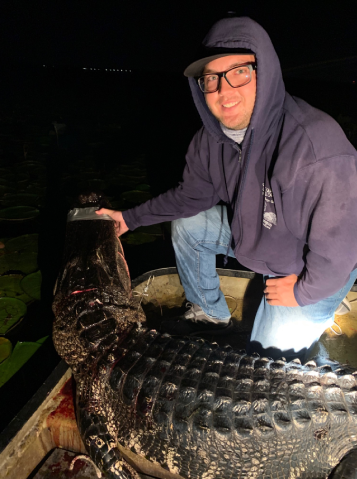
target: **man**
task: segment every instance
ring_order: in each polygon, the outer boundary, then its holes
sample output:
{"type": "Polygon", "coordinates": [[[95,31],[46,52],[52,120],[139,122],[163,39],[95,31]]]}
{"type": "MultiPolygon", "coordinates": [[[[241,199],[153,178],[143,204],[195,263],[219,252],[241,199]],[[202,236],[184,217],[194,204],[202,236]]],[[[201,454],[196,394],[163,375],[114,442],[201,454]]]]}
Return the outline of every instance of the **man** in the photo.
{"type": "Polygon", "coordinates": [[[182,320],[163,324],[164,329],[172,333],[184,334],[206,330],[220,332],[229,330],[231,323],[229,310],[219,287],[219,281],[215,268],[215,255],[221,253],[236,257],[241,264],[254,271],[263,274],[266,281],[265,294],[256,316],[251,338],[252,348],[273,357],[303,354],[333,322],[334,312],[351,287],[357,275],[357,173],[357,154],[334,119],[299,99],[291,97],[285,90],[278,58],[268,35],[259,25],[249,18],[230,18],[221,20],[214,25],[203,42],[203,49],[198,59],[185,70],[203,126],[195,135],[189,147],[182,182],[178,187],[124,213],[107,211],[117,223],[119,235],[140,226],[172,220],[172,236],[179,274],[191,307],[182,320]]]}

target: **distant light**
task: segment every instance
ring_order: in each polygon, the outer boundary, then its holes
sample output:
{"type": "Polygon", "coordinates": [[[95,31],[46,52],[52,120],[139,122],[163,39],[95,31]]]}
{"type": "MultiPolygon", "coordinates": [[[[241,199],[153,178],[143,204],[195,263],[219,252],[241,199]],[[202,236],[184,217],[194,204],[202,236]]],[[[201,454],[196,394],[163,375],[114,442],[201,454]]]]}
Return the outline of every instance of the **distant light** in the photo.
{"type": "Polygon", "coordinates": [[[83,70],[86,70],[88,68],[84,67],[83,70]]]}
{"type": "Polygon", "coordinates": [[[45,67],[45,65],[42,66],[45,67]]]}

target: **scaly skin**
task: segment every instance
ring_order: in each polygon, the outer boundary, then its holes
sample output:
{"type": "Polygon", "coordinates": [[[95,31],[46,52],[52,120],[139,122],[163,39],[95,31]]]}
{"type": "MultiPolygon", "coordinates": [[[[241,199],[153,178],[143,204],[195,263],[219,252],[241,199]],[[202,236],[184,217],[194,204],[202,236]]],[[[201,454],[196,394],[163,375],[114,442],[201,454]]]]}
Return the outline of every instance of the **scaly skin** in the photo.
{"type": "Polygon", "coordinates": [[[201,339],[175,338],[145,328],[145,316],[131,293],[129,275],[119,242],[115,237],[113,225],[107,221],[80,221],[69,225],[64,267],[59,277],[54,304],[56,318],[53,335],[56,348],[73,370],[77,386],[77,419],[80,432],[90,456],[108,478],[125,479],[138,477],[135,472],[122,458],[116,446],[117,442],[126,448],[171,472],[191,479],[282,478],[326,478],[347,453],[357,446],[357,374],[342,366],[318,368],[313,361],[302,366],[298,360],[287,363],[282,360],[274,361],[209,343],[201,339]],[[92,238],[94,227],[99,231],[103,228],[110,231],[92,238]],[[73,248],[73,241],[78,241],[82,248],[73,248]]]}

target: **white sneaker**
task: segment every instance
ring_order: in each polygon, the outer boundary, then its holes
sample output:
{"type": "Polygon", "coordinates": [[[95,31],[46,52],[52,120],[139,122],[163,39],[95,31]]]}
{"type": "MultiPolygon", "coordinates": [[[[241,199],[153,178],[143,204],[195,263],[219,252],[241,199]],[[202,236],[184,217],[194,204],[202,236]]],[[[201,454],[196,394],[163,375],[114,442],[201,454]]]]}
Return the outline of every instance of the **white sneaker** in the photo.
{"type": "Polygon", "coordinates": [[[202,308],[196,304],[188,302],[186,305],[189,309],[184,314],[172,319],[165,320],[161,323],[160,328],[161,332],[165,332],[172,335],[193,336],[197,336],[211,334],[218,335],[227,334],[234,330],[234,325],[231,318],[220,319],[214,318],[207,315],[203,312],[202,308]]]}
{"type": "Polygon", "coordinates": [[[350,312],[352,308],[350,303],[347,298],[346,296],[341,303],[339,305],[335,311],[335,314],[338,315],[342,315],[346,314],[350,312]]]}
{"type": "Polygon", "coordinates": [[[230,321],[230,317],[225,319],[220,319],[208,316],[202,309],[201,307],[194,303],[187,302],[185,306],[189,308],[182,317],[182,319],[190,321],[195,323],[200,322],[209,323],[218,325],[223,326],[227,326],[230,321]]]}

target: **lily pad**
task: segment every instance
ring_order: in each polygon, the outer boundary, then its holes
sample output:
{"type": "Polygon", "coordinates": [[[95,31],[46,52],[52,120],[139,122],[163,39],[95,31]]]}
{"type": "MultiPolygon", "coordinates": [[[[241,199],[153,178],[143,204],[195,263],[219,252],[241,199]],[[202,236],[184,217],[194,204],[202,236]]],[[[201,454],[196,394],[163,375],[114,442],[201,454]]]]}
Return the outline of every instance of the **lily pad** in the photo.
{"type": "Polygon", "coordinates": [[[32,184],[28,186],[27,186],[25,190],[26,193],[33,194],[38,196],[42,196],[45,195],[46,191],[46,187],[39,184],[32,184]]]}
{"type": "Polygon", "coordinates": [[[34,272],[38,269],[37,262],[37,253],[32,251],[28,251],[24,251],[11,253],[0,256],[0,276],[8,271],[20,271],[25,274],[29,274],[34,272]]]}
{"type": "Polygon", "coordinates": [[[114,188],[116,187],[118,188],[122,186],[129,186],[132,188],[136,186],[137,184],[141,184],[146,180],[145,176],[140,177],[136,177],[124,175],[115,175],[115,177],[112,177],[108,182],[109,185],[114,188]]]}
{"type": "Polygon", "coordinates": [[[124,211],[128,208],[128,204],[125,201],[121,200],[114,200],[110,202],[111,204],[111,209],[118,211],[124,211]]]}
{"type": "Polygon", "coordinates": [[[38,234],[26,234],[28,235],[23,235],[9,240],[6,244],[6,252],[24,251],[24,250],[28,251],[37,252],[38,250],[38,234]]]}
{"type": "Polygon", "coordinates": [[[142,244],[154,242],[157,238],[157,236],[141,232],[132,232],[134,233],[129,233],[124,237],[121,238],[121,241],[131,245],[140,245],[142,244]]]}
{"type": "Polygon", "coordinates": [[[12,274],[0,276],[0,296],[3,297],[7,296],[10,297],[15,297],[18,295],[23,294],[24,291],[22,289],[20,283],[24,276],[20,274],[12,274]]]}
{"type": "Polygon", "coordinates": [[[4,335],[19,321],[23,318],[27,311],[27,307],[26,304],[19,300],[14,298],[0,298],[0,335],[4,335]]]}
{"type": "Polygon", "coordinates": [[[15,174],[13,173],[7,173],[2,175],[2,178],[11,182],[15,182],[17,179],[15,174]]]}
{"type": "Polygon", "coordinates": [[[7,187],[14,188],[14,183],[10,181],[0,177],[0,185],[7,187]]]}
{"type": "Polygon", "coordinates": [[[38,210],[30,206],[15,206],[17,207],[12,207],[0,210],[0,219],[3,220],[14,221],[18,221],[30,219],[34,218],[40,214],[38,210]]]}
{"type": "Polygon", "coordinates": [[[21,286],[21,282],[24,276],[20,274],[12,274],[10,275],[4,275],[0,277],[0,297],[6,297],[15,298],[20,300],[27,304],[32,301],[34,301],[32,297],[25,293],[21,286]]]}
{"type": "Polygon", "coordinates": [[[17,190],[13,187],[12,187],[5,185],[0,185],[0,197],[10,194],[14,194],[16,191],[17,190]]]}
{"type": "Polygon", "coordinates": [[[30,176],[29,174],[21,173],[17,173],[16,178],[17,184],[21,184],[22,183],[25,181],[29,181],[30,180],[30,176]]]}
{"type": "Polygon", "coordinates": [[[0,364],[9,357],[12,351],[12,344],[8,339],[1,337],[0,338],[0,364]]]}
{"type": "Polygon", "coordinates": [[[150,191],[150,185],[146,184],[140,184],[136,186],[136,190],[143,191],[150,191]]]}
{"type": "Polygon", "coordinates": [[[121,173],[123,174],[137,177],[146,176],[146,168],[140,168],[130,165],[121,165],[120,168],[121,173]]]}
{"type": "Polygon", "coordinates": [[[39,300],[41,299],[41,286],[42,276],[40,271],[36,272],[26,276],[21,282],[21,287],[25,292],[27,294],[34,299],[39,300]]]}
{"type": "Polygon", "coordinates": [[[30,170],[41,171],[46,171],[46,165],[38,161],[29,160],[29,161],[22,162],[21,164],[16,165],[16,171],[19,173],[25,173],[30,170]]]}
{"type": "Polygon", "coordinates": [[[122,198],[126,201],[133,203],[139,204],[144,202],[152,198],[151,194],[145,191],[144,191],[132,190],[134,191],[129,191],[122,194],[122,198]]]}
{"type": "Polygon", "coordinates": [[[148,234],[156,236],[162,236],[162,229],[161,224],[155,224],[153,225],[147,226],[143,226],[136,229],[135,232],[139,232],[148,234]]]}
{"type": "Polygon", "coordinates": [[[98,171],[89,169],[89,170],[80,172],[80,176],[83,180],[94,181],[102,181],[99,177],[100,173],[98,171]]]}
{"type": "Polygon", "coordinates": [[[17,342],[11,355],[0,364],[0,387],[4,384],[22,367],[41,346],[48,337],[48,336],[40,339],[36,342],[17,342]]]}
{"type": "Polygon", "coordinates": [[[13,194],[5,196],[3,200],[2,201],[2,205],[5,207],[16,206],[18,205],[38,207],[40,203],[40,199],[38,195],[26,193],[20,193],[13,195],[13,194]]]}
{"type": "Polygon", "coordinates": [[[98,190],[105,190],[107,186],[106,182],[104,180],[98,179],[89,179],[82,181],[78,184],[78,188],[81,190],[89,189],[98,190]]]}
{"type": "Polygon", "coordinates": [[[17,192],[25,192],[30,183],[30,179],[28,177],[27,179],[23,179],[18,181],[17,184],[17,192]]]}

